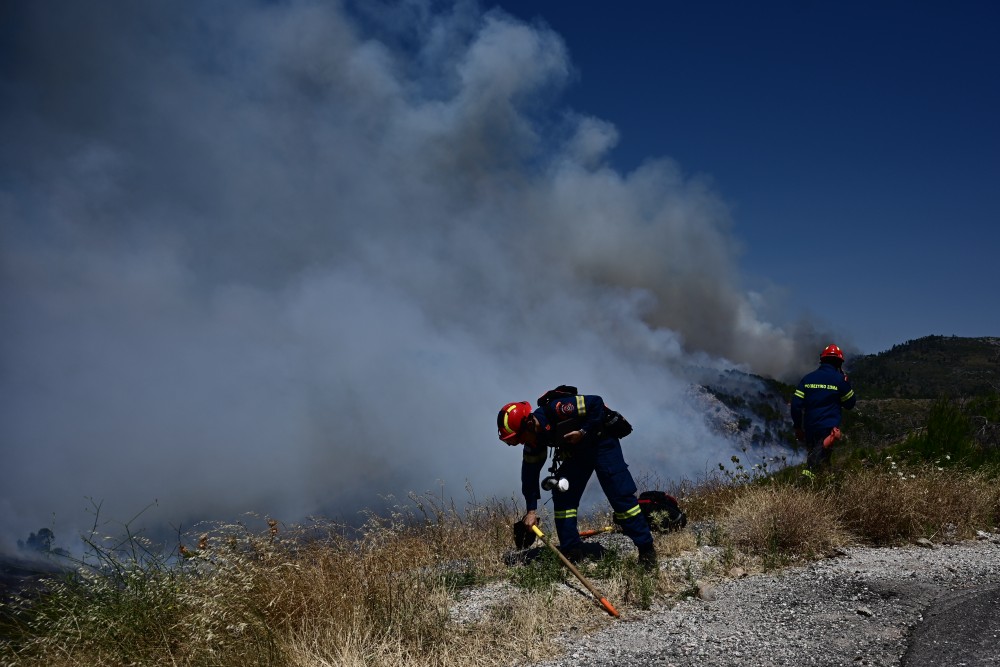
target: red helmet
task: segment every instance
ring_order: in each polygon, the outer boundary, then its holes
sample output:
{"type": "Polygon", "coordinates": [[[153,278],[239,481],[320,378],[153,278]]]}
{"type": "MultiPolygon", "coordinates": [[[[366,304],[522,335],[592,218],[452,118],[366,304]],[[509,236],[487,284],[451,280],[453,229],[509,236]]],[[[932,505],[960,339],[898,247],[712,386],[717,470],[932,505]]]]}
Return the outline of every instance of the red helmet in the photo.
{"type": "Polygon", "coordinates": [[[842,351],[836,344],[830,344],[820,353],[820,359],[822,360],[826,358],[835,358],[842,362],[844,361],[844,356],[842,351]]]}
{"type": "Polygon", "coordinates": [[[498,437],[503,441],[509,444],[514,441],[521,431],[525,421],[532,414],[532,408],[530,403],[525,401],[508,403],[499,411],[497,420],[498,430],[498,437]]]}

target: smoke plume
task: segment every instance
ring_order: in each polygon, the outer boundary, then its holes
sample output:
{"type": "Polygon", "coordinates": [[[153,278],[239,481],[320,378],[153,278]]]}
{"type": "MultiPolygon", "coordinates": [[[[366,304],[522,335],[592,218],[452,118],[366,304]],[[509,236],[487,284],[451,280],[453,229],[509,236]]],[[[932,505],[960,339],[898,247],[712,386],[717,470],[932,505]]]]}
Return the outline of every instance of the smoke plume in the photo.
{"type": "Polygon", "coordinates": [[[314,513],[349,515],[387,495],[431,490],[462,499],[469,484],[479,498],[517,494],[520,455],[495,440],[495,413],[508,400],[529,400],[562,382],[602,396],[637,426],[625,449],[633,472],[670,479],[697,474],[727,458],[730,445],[712,432],[689,399],[690,369],[742,368],[779,377],[811,365],[816,341],[763,321],[756,298],[742,290],[729,211],[719,194],[663,157],[623,174],[608,163],[618,137],[611,123],[559,105],[559,93],[575,81],[571,56],[557,33],[467,2],[437,13],[428,2],[350,6],[306,0],[276,3],[220,0],[194,3],[7,3],[1,11],[0,200],[0,437],[3,449],[0,533],[17,537],[52,524],[58,537],[85,525],[92,502],[122,521],[155,500],[159,517],[174,524],[256,510],[292,522],[314,513]]]}

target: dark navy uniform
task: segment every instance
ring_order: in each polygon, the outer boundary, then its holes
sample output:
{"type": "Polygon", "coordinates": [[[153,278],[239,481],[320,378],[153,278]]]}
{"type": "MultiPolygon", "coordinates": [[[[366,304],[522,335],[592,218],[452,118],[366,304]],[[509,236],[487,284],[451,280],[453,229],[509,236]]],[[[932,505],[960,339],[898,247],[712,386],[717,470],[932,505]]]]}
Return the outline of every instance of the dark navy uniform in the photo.
{"type": "Polygon", "coordinates": [[[842,409],[853,409],[855,402],[855,394],[847,377],[835,364],[823,362],[816,370],[803,377],[795,390],[790,407],[793,424],[797,431],[804,432],[804,439],[808,450],[808,464],[810,469],[829,462],[830,454],[829,448],[823,446],[823,440],[830,436],[834,428],[839,429],[842,419],[842,409]]]}
{"type": "Polygon", "coordinates": [[[535,510],[540,497],[539,476],[546,460],[548,447],[558,447],[556,456],[564,459],[558,473],[570,483],[568,491],[553,491],[553,508],[556,529],[562,550],[569,551],[583,546],[578,531],[577,516],[580,500],[591,475],[596,472],[598,480],[614,512],[615,521],[642,552],[652,547],[653,539],[636,497],[637,488],[625,462],[619,439],[601,434],[605,419],[605,406],[601,397],[590,395],[564,395],[550,400],[532,413],[543,428],[535,446],[525,445],[521,472],[523,493],[528,511],[535,510]],[[575,445],[566,443],[562,436],[576,430],[584,431],[584,438],[575,445]]]}

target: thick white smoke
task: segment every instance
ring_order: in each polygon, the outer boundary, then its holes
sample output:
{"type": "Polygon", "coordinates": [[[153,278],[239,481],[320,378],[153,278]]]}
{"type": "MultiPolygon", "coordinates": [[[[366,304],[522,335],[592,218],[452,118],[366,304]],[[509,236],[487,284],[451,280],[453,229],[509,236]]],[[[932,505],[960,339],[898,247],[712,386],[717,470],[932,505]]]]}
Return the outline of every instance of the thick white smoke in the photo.
{"type": "Polygon", "coordinates": [[[380,495],[439,490],[461,499],[467,482],[480,498],[517,494],[519,454],[496,441],[495,413],[506,400],[531,399],[560,382],[602,395],[636,425],[625,451],[634,472],[668,479],[698,474],[728,456],[729,445],[711,433],[688,399],[684,368],[742,365],[759,373],[782,374],[807,357],[788,334],[762,320],[740,285],[727,208],[718,195],[665,159],[651,160],[633,173],[617,173],[605,159],[618,138],[612,124],[559,106],[557,93],[573,79],[570,55],[557,34],[463,2],[442,15],[419,2],[354,16],[334,2],[120,3],[10,3],[4,15],[0,177],[0,439],[3,449],[0,531],[10,539],[52,524],[58,538],[86,526],[89,498],[103,502],[104,517],[124,519],[156,499],[158,518],[175,524],[257,510],[293,522],[313,513],[346,514],[378,504],[380,495]]]}

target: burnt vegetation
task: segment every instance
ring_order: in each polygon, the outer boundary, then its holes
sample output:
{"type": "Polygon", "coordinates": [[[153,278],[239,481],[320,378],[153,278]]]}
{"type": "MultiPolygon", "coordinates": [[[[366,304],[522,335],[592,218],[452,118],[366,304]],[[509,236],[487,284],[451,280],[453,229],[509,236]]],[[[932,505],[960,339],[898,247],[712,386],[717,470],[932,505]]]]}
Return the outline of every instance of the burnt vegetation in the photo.
{"type": "Polygon", "coordinates": [[[734,370],[730,370],[705,385],[706,391],[736,415],[736,430],[749,436],[749,446],[782,445],[795,449],[796,443],[789,416],[788,405],[795,387],[773,379],[734,370]]]}

